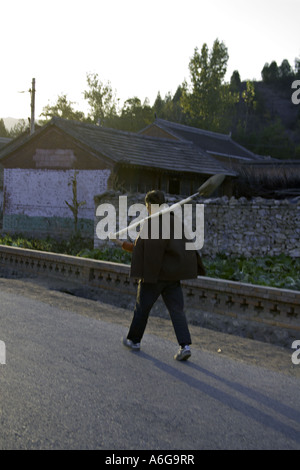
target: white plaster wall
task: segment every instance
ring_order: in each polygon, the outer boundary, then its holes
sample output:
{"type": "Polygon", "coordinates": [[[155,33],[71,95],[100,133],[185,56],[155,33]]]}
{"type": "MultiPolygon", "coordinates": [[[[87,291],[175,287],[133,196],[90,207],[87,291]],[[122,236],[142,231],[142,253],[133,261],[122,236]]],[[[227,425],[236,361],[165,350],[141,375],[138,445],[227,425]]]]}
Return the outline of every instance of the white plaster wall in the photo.
{"type": "MultiPolygon", "coordinates": [[[[72,213],[65,202],[68,201],[71,205],[73,196],[71,183],[75,170],[4,169],[5,215],[11,215],[15,214],[22,215],[48,217],[73,217],[72,213]]],[[[78,170],[77,179],[77,199],[79,202],[86,201],[85,205],[79,209],[79,217],[84,218],[93,219],[94,215],[94,196],[106,190],[107,188],[107,181],[110,174],[110,170],[78,170]]]]}

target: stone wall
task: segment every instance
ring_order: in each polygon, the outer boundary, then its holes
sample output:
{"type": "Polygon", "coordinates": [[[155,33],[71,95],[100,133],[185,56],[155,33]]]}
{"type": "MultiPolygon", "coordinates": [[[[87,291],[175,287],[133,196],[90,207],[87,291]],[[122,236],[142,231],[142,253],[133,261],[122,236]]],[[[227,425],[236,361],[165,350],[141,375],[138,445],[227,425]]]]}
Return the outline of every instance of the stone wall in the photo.
{"type": "Polygon", "coordinates": [[[257,198],[250,201],[244,198],[237,199],[224,197],[219,199],[204,201],[205,207],[205,241],[203,252],[210,255],[220,252],[230,255],[243,255],[247,257],[285,254],[294,257],[300,257],[300,200],[272,200],[257,198]]]}
{"type": "MultiPolygon", "coordinates": [[[[256,257],[268,255],[273,256],[281,253],[295,257],[300,257],[300,198],[289,200],[272,200],[257,198],[250,200],[243,198],[238,199],[225,197],[214,199],[199,199],[194,202],[204,204],[204,245],[202,251],[204,255],[213,256],[218,253],[224,253],[228,255],[243,255],[247,257],[256,257]]],[[[95,215],[97,206],[104,203],[111,203],[116,209],[118,219],[119,193],[109,191],[95,198],[95,215]]],[[[144,194],[128,194],[128,207],[135,203],[144,203],[144,194]]],[[[166,196],[167,203],[172,204],[179,201],[181,197],[170,195],[166,196]]],[[[102,243],[98,238],[94,230],[94,244],[96,248],[102,243]]],[[[95,229],[100,219],[95,216],[95,229]]],[[[133,219],[128,216],[128,224],[133,219]]]]}

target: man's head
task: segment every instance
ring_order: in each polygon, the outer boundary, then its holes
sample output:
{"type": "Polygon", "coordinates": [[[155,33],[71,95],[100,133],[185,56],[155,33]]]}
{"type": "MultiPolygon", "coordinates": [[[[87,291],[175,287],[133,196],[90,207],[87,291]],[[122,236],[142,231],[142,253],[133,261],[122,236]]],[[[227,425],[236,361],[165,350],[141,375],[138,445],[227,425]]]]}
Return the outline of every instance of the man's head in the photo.
{"type": "Polygon", "coordinates": [[[145,197],[145,203],[147,207],[148,212],[151,214],[151,205],[154,204],[161,206],[161,205],[165,203],[165,199],[164,194],[162,191],[158,190],[152,190],[147,193],[145,197]]]}

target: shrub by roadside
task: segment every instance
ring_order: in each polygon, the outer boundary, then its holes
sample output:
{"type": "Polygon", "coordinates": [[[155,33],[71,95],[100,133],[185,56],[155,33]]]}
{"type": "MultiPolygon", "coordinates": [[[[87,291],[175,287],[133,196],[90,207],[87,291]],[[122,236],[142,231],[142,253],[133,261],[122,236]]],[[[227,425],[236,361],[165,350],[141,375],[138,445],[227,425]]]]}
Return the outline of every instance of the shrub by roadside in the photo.
{"type": "MultiPolygon", "coordinates": [[[[208,277],[231,280],[240,282],[295,290],[300,290],[300,258],[292,258],[283,254],[278,256],[269,256],[258,258],[234,257],[229,257],[221,253],[213,258],[209,258],[205,257],[203,260],[208,277]]],[[[44,239],[27,238],[21,235],[3,235],[0,239],[0,244],[35,250],[58,253],[87,258],[120,263],[130,264],[131,259],[131,255],[118,247],[106,247],[102,249],[93,249],[93,240],[85,240],[78,236],[71,237],[69,240],[59,241],[50,238],[44,239]]]]}

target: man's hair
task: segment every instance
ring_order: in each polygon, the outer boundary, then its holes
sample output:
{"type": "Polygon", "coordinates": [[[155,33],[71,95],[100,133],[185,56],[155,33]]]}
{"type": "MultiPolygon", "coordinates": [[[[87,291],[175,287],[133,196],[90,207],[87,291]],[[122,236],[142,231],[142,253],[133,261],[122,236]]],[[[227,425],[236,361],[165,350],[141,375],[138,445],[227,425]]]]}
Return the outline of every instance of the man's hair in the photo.
{"type": "Polygon", "coordinates": [[[145,201],[146,205],[149,204],[156,204],[161,205],[165,203],[165,197],[163,192],[159,190],[152,190],[147,193],[145,197],[145,201]]]}

